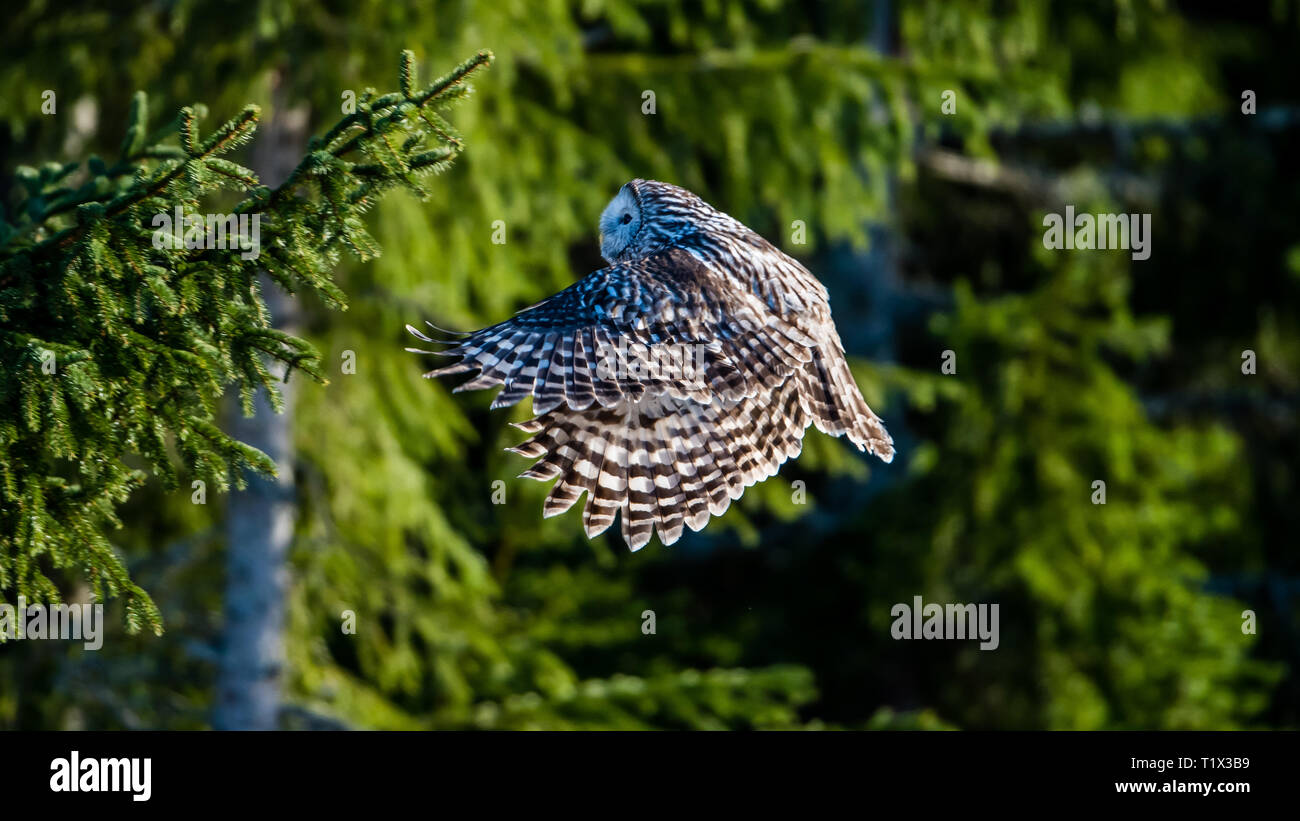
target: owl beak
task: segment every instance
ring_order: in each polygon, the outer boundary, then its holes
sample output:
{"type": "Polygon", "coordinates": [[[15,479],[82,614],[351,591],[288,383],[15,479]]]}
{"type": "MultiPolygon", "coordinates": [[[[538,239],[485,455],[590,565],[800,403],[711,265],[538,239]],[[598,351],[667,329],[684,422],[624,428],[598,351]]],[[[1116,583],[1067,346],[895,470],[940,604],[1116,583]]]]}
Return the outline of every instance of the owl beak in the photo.
{"type": "Polygon", "coordinates": [[[599,232],[599,244],[603,247],[605,238],[603,232],[599,232]]]}

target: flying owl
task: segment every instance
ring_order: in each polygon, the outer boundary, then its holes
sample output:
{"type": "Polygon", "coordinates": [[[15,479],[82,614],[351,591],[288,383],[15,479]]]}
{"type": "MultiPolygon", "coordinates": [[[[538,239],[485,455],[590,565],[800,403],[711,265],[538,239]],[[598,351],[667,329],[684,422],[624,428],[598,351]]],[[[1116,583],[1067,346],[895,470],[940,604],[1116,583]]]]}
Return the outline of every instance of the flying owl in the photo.
{"type": "Polygon", "coordinates": [[[696,532],[752,485],[776,474],[786,460],[798,457],[809,424],[890,462],[894,454],[892,439],[855,384],[829,308],[827,290],[807,269],[738,221],[676,185],[637,179],[625,184],[600,216],[601,252],[609,265],[503,322],[449,341],[406,328],[425,342],[451,345],[440,351],[407,350],[455,357],[455,363],[425,373],[425,378],[473,372],[455,391],[503,386],[491,407],[510,406],[530,396],[535,418],[516,426],[532,436],[511,451],[538,461],[520,476],[544,481],[558,479],[544,503],[545,518],[565,512],[587,492],[582,524],[589,539],[608,529],[621,511],[622,536],[633,552],[647,544],[656,530],[665,546],[677,542],[686,526],[696,532]]]}

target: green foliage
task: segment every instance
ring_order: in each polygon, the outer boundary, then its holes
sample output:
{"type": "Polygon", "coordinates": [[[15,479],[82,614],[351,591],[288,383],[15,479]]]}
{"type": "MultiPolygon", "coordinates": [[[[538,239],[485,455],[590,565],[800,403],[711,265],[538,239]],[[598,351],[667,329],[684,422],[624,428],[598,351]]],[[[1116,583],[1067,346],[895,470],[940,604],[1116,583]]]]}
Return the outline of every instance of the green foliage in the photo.
{"type": "Polygon", "coordinates": [[[1065,729],[1225,728],[1249,721],[1264,705],[1263,687],[1275,680],[1276,670],[1248,658],[1254,636],[1242,635],[1239,605],[1199,588],[1209,574],[1191,552],[1196,545],[1221,545],[1246,525],[1240,513],[1251,491],[1237,439],[1221,426],[1158,428],[1114,369],[1121,360],[1148,362],[1167,348],[1167,324],[1129,314],[1127,277],[1113,257],[1084,255],[1062,265],[1029,293],[982,299],[959,285],[955,312],[934,322],[934,333],[963,355],[961,393],[941,408],[944,434],[917,452],[915,490],[930,500],[927,510],[885,516],[881,541],[923,548],[926,559],[907,582],[930,600],[1001,602],[1002,645],[996,660],[981,664],[975,649],[965,659],[982,686],[933,693],[963,726],[988,726],[984,712],[997,706],[1000,725],[1065,729]],[[1028,688],[1043,688],[1041,704],[1028,688]]]}
{"type": "Polygon", "coordinates": [[[242,468],[273,474],[277,468],[264,454],[227,436],[214,424],[218,399],[231,385],[239,388],[244,413],[252,415],[254,391],[264,389],[279,410],[279,393],[264,356],[324,382],[318,355],[308,342],[273,328],[256,279],[263,269],[285,290],[313,292],[335,309],[346,305],[331,276],[345,249],[366,260],[379,252],[359,217],[386,192],[399,186],[427,197],[418,177],[445,168],[462,144],[436,111],[465,96],[468,76],[492,58],[483,52],[423,89],[416,88],[413,54],[403,53],[400,92],[380,96],[367,89],[353,112],[313,143],[289,177],[274,189],[260,185],[254,172],[221,156],[252,140],[260,112],[254,105],[204,136],[196,108],[182,108],[171,128],[175,144],[148,134],[146,96],[137,93],[119,155],[112,165],[94,155],[86,162],[18,169],[24,195],[0,220],[0,529],[0,587],[34,603],[61,600],[48,569],[77,568],[87,574],[95,600],[123,594],[130,628],[162,629],[161,615],[145,591],[132,582],[104,529],[121,525],[113,510],[144,482],[147,468],[169,489],[179,485],[178,465],[195,479],[225,490],[233,480],[242,487],[242,468]],[[229,214],[263,221],[266,238],[260,250],[234,240],[232,226],[203,216],[199,205],[228,190],[244,193],[229,214]]]}

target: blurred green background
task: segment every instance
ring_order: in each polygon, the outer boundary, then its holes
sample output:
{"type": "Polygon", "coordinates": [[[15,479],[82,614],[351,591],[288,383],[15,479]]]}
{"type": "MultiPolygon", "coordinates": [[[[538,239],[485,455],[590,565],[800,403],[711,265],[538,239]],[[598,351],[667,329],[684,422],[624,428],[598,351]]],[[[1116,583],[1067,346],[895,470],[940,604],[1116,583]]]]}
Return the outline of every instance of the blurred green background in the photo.
{"type": "MultiPolygon", "coordinates": [[[[374,728],[843,728],[1167,729],[1300,727],[1300,488],[1300,231],[1299,4],[1191,2],[624,2],[16,2],[0,37],[0,192],[10,191],[17,164],[74,159],[118,145],[133,90],[146,89],[156,112],[203,101],[218,123],[255,101],[274,119],[299,109],[317,134],[339,119],[343,91],[392,87],[397,52],[411,47],[428,77],[487,47],[498,59],[452,116],[469,147],[423,201],[394,195],[368,218],[385,255],[338,271],[352,308],[341,314],[304,299],[300,327],[324,354],[330,385],[299,384],[291,422],[296,509],[289,564],[282,726],[374,728]],[[587,542],[575,512],[542,521],[544,486],[513,479],[527,463],[501,449],[523,438],[483,395],[459,395],[419,377],[429,364],[404,351],[407,321],[469,330],[501,319],[600,266],[595,220],[621,184],[635,176],[682,184],[759,231],[822,277],[863,393],[894,433],[900,457],[885,467],[812,430],[802,455],[700,533],[630,555],[616,533],[587,542]],[[1152,214],[1152,256],[1044,250],[1041,218],[1070,204],[1080,211],[1152,214]],[[1001,646],[892,640],[890,607],[919,595],[929,602],[999,602],[1001,646]],[[57,90],[58,115],[40,114],[42,90],[57,90]],[[343,610],[357,614],[355,636],[339,630],[343,610]],[[956,353],[957,374],[940,373],[942,352],[956,353]],[[1245,609],[1257,614],[1258,634],[1242,633],[1245,609]],[[1258,373],[1241,371],[1245,349],[1257,353],[1258,373]],[[1106,505],[1091,503],[1096,479],[1107,483],[1106,505]],[[505,480],[506,505],[492,504],[494,481],[505,480]],[[496,220],[506,224],[506,243],[490,242],[496,220]],[[656,633],[642,633],[645,610],[655,611],[656,633]],[[355,353],[355,375],[339,369],[346,351],[355,353]]],[[[127,503],[114,541],[167,620],[164,636],[125,634],[117,601],[101,652],[58,641],[0,645],[0,728],[198,728],[211,726],[223,627],[227,496],[194,506],[187,484],[168,494],[154,484],[127,503]]]]}

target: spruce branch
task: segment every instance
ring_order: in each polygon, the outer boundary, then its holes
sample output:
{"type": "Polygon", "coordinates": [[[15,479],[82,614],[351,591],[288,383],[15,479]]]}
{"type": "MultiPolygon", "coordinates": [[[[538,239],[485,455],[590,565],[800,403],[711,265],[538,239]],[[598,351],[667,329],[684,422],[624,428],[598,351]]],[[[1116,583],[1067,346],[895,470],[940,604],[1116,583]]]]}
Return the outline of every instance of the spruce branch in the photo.
{"type": "Polygon", "coordinates": [[[365,261],[381,253],[360,217],[376,196],[400,186],[427,198],[418,177],[447,166],[464,146],[437,111],[466,95],[468,77],[492,61],[485,51],[420,89],[413,52],[401,54],[397,93],[365,93],[357,109],[312,140],[287,180],[271,189],[250,170],[225,156],[253,139],[261,112],[253,105],[209,131],[201,127],[207,112],[199,103],[182,109],[161,131],[149,132],[149,101],[142,91],[134,96],[118,157],[111,165],[95,155],[80,163],[51,163],[17,170],[18,197],[0,213],[0,595],[25,595],[30,602],[54,601],[61,594],[50,573],[83,570],[97,598],[122,596],[129,630],[161,629],[161,616],[149,596],[131,581],[126,564],[106,534],[120,524],[115,510],[153,474],[166,487],[177,487],[181,470],[224,488],[243,485],[244,470],[271,475],[277,468],[265,454],[224,434],[214,423],[221,395],[234,388],[247,414],[259,388],[278,411],[283,404],[268,361],[325,382],[319,355],[307,341],[274,329],[257,280],[261,270],[289,292],[308,289],[341,310],[347,301],[332,275],[345,249],[365,261]],[[255,259],[236,243],[208,241],[233,224],[259,218],[262,248],[255,259]],[[202,203],[224,191],[242,196],[229,215],[204,215],[202,203]],[[158,227],[180,217],[175,233],[158,227]]]}

